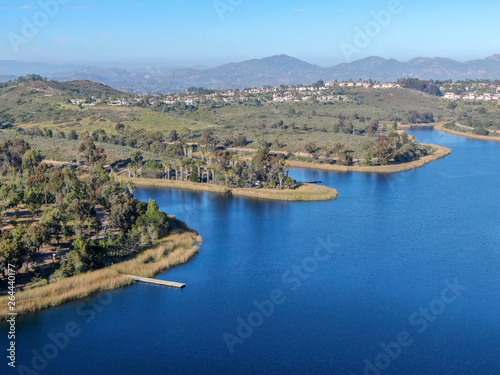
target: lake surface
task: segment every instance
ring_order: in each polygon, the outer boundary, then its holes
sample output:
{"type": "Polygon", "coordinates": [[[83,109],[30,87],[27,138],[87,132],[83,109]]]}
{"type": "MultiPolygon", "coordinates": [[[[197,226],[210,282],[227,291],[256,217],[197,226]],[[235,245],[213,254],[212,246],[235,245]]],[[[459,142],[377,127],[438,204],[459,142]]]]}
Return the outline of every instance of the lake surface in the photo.
{"type": "MultiPolygon", "coordinates": [[[[165,189],[137,189],[136,197],[142,200],[155,199],[163,210],[178,217],[200,233],[204,240],[199,254],[191,261],[158,277],[167,280],[185,282],[188,286],[181,290],[139,284],[22,318],[17,321],[17,364],[44,369],[33,373],[57,375],[86,374],[325,374],[500,374],[500,143],[470,140],[430,130],[409,131],[422,142],[444,145],[454,150],[450,156],[413,171],[392,175],[342,173],[308,170],[293,170],[291,175],[298,180],[320,180],[339,191],[339,199],[331,202],[293,203],[275,202],[165,189]],[[69,324],[73,336],[65,340],[62,334],[69,324]],[[59,337],[60,348],[51,345],[53,337],[59,337]],[[36,353],[44,353],[48,360],[41,359],[36,353]]],[[[1,325],[2,344],[6,342],[6,327],[1,325]]]]}

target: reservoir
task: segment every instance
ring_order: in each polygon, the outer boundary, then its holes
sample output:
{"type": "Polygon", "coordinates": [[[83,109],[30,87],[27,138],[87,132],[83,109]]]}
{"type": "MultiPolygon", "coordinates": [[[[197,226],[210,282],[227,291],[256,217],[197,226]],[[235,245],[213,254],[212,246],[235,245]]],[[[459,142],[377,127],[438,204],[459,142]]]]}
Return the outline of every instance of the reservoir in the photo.
{"type": "MultiPolygon", "coordinates": [[[[420,142],[438,144],[453,149],[451,155],[415,170],[399,174],[364,174],[295,169],[290,172],[297,181],[316,180],[339,191],[339,199],[326,202],[277,202],[170,189],[138,188],[134,195],[141,200],[155,199],[163,211],[174,215],[200,233],[204,241],[199,254],[189,262],[161,275],[159,279],[185,283],[186,287],[178,290],[141,283],[17,319],[16,370],[7,367],[5,357],[2,373],[19,374],[21,364],[34,371],[23,373],[56,375],[105,374],[110,375],[141,374],[432,374],[500,374],[500,144],[467,139],[431,130],[411,130],[420,142]],[[69,323],[74,336],[61,339],[69,323]]],[[[7,348],[7,324],[0,325],[3,348],[7,348]]]]}

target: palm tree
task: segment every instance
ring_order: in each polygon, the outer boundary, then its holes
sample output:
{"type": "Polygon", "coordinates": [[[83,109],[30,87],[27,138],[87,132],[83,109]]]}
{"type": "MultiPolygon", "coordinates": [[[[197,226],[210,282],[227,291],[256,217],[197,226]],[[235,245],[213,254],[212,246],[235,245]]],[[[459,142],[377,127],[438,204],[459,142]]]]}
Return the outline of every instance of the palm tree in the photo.
{"type": "Polygon", "coordinates": [[[181,181],[184,181],[184,175],[185,163],[182,161],[180,161],[178,165],[178,166],[180,173],[181,181]]]}
{"type": "Polygon", "coordinates": [[[196,163],[196,164],[198,171],[198,179],[200,182],[203,178],[202,177],[201,171],[201,167],[204,165],[203,161],[199,161],[199,159],[196,163]]]}
{"type": "Polygon", "coordinates": [[[187,151],[187,157],[189,158],[193,158],[193,147],[194,146],[190,145],[186,147],[187,151]]]}
{"type": "Polygon", "coordinates": [[[180,163],[178,163],[175,167],[175,171],[176,181],[178,181],[180,167],[180,163]]]}
{"type": "Polygon", "coordinates": [[[209,152],[207,156],[208,158],[208,165],[212,165],[212,160],[215,156],[216,155],[212,152],[210,152],[210,154],[209,152]]]}
{"type": "Polygon", "coordinates": [[[235,155],[233,156],[232,156],[230,160],[231,162],[231,167],[233,167],[233,168],[237,165],[238,161],[238,157],[239,156],[235,155]]]}
{"type": "Polygon", "coordinates": [[[283,187],[283,182],[284,176],[285,176],[283,172],[282,172],[278,174],[279,178],[279,181],[280,189],[284,188],[283,187]]]}
{"type": "Polygon", "coordinates": [[[172,165],[169,163],[164,163],[164,167],[165,177],[167,180],[170,180],[170,173],[172,165]]]}

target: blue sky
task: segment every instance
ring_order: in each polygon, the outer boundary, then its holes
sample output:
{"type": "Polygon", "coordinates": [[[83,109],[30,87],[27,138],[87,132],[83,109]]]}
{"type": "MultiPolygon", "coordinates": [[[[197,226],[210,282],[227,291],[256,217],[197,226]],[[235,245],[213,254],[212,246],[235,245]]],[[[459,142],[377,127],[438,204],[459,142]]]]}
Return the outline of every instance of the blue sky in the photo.
{"type": "Polygon", "coordinates": [[[171,66],[215,65],[284,53],[323,66],[331,66],[339,63],[374,55],[406,61],[414,57],[447,57],[463,61],[500,53],[500,3],[491,1],[367,0],[350,1],[278,0],[173,0],[169,1],[141,0],[36,0],[0,0],[0,60],[7,60],[104,65],[127,67],[156,64],[171,66]],[[388,8],[401,10],[390,14],[390,20],[383,24],[375,19],[373,12],[389,12],[388,8]],[[368,30],[372,35],[361,39],[358,34],[368,30]],[[43,7],[47,3],[57,4],[59,9],[43,7]]]}

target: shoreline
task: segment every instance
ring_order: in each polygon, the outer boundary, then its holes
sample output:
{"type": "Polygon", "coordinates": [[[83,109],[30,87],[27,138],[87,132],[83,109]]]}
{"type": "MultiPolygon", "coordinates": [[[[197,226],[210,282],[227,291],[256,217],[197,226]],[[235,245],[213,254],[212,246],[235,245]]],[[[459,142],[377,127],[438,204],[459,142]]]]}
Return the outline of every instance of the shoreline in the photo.
{"type": "Polygon", "coordinates": [[[162,179],[144,178],[135,178],[122,176],[114,174],[113,176],[117,182],[133,182],[136,186],[147,187],[162,187],[196,191],[203,191],[215,193],[226,194],[232,190],[229,188],[224,186],[205,183],[198,183],[187,181],[182,181],[162,179]]]}
{"type": "Polygon", "coordinates": [[[436,125],[433,129],[447,133],[458,136],[460,136],[471,139],[485,141],[493,141],[500,142],[500,136],[489,136],[479,135],[468,133],[458,131],[450,129],[444,128],[444,126],[442,125],[436,125]]]}
{"type": "Polygon", "coordinates": [[[452,153],[452,150],[446,147],[442,146],[426,144],[421,145],[428,145],[437,149],[433,154],[425,156],[417,160],[406,163],[389,165],[373,166],[345,166],[333,164],[324,164],[295,161],[289,161],[289,164],[293,167],[298,168],[317,169],[329,171],[342,172],[376,173],[394,173],[403,172],[419,168],[433,161],[439,160],[452,153]]]}
{"type": "Polygon", "coordinates": [[[134,178],[119,176],[115,176],[116,181],[121,182],[133,182],[136,186],[147,187],[160,187],[180,189],[196,191],[204,191],[213,193],[228,194],[245,197],[282,201],[320,201],[333,200],[338,197],[338,192],[334,189],[321,185],[316,185],[304,183],[300,183],[297,189],[293,190],[260,189],[246,188],[231,188],[223,186],[204,183],[198,183],[186,181],[180,181],[160,179],[134,178]]]}
{"type": "Polygon", "coordinates": [[[236,188],[231,190],[231,195],[238,196],[270,200],[303,202],[308,201],[321,201],[334,200],[338,198],[338,193],[336,189],[333,189],[323,185],[316,185],[305,183],[300,183],[297,189],[293,190],[256,189],[248,188],[236,188]]]}
{"type": "MultiPolygon", "coordinates": [[[[169,224],[173,229],[167,236],[157,241],[155,245],[138,253],[132,258],[105,268],[66,278],[51,284],[15,293],[16,301],[15,312],[20,315],[35,312],[67,303],[79,299],[89,297],[101,292],[114,290],[134,283],[133,279],[127,278],[125,274],[151,278],[177,265],[185,263],[194,257],[198,252],[202,240],[198,233],[173,217],[169,217],[169,224]]],[[[8,319],[8,296],[1,296],[0,301],[0,321],[8,319]]]]}

